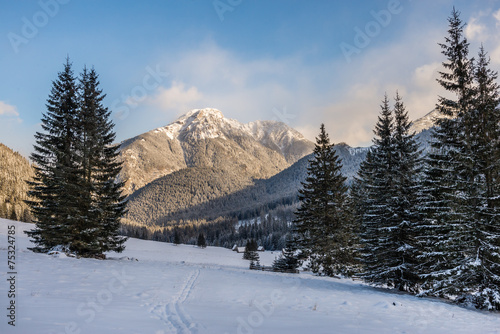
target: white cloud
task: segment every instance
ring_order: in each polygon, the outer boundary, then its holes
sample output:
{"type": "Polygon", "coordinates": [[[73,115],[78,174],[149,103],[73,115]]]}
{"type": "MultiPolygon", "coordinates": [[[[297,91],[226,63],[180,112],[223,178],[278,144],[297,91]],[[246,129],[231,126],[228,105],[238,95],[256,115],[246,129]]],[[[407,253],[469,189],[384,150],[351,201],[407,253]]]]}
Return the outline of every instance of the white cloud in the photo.
{"type": "MultiPolygon", "coordinates": [[[[244,122],[278,118],[273,110],[285,110],[291,116],[288,120],[289,125],[296,128],[312,141],[317,135],[320,123],[324,123],[333,142],[345,142],[354,146],[370,144],[384,94],[388,93],[391,103],[397,89],[402,97],[412,120],[419,118],[434,109],[438,96],[447,94],[436,81],[444,57],[438,44],[443,42],[447,27],[434,27],[420,26],[418,30],[390,43],[374,44],[364,49],[349,63],[342,57],[316,63],[308,61],[299,55],[277,58],[265,58],[249,59],[225,49],[210,40],[196,49],[163,58],[158,62],[172,74],[171,86],[160,88],[153,99],[158,110],[148,109],[149,118],[156,119],[160,117],[167,123],[174,120],[174,115],[180,115],[193,108],[213,107],[221,110],[225,116],[244,122]],[[164,109],[172,110],[167,120],[164,109]]],[[[475,15],[479,18],[471,23],[466,33],[475,38],[489,36],[486,50],[495,50],[491,53],[492,61],[500,61],[500,38],[494,25],[483,23],[486,18],[493,19],[491,10],[487,15],[483,13],[475,15]]],[[[476,53],[479,43],[472,40],[470,49],[472,55],[476,53]]],[[[500,10],[497,16],[500,21],[500,10]]]]}
{"type": "Polygon", "coordinates": [[[493,50],[493,51],[489,53],[490,58],[492,63],[495,64],[499,65],[500,63],[500,45],[493,50]]]}
{"type": "Polygon", "coordinates": [[[202,97],[202,95],[195,86],[188,87],[187,89],[185,84],[181,82],[173,81],[170,88],[159,87],[155,95],[146,101],[157,107],[162,111],[173,111],[193,109],[195,108],[202,97]]]}
{"type": "MultiPolygon", "coordinates": [[[[220,109],[226,117],[234,118],[242,122],[271,119],[278,119],[274,110],[286,108],[289,125],[298,129],[309,139],[314,140],[321,123],[325,123],[333,142],[346,142],[351,145],[369,145],[373,134],[372,130],[376,122],[385,91],[392,100],[398,89],[410,111],[410,116],[419,117],[430,111],[436,102],[438,85],[435,81],[436,71],[440,63],[433,60],[440,57],[437,44],[425,48],[417,41],[410,41],[405,44],[397,44],[388,48],[365,50],[356,61],[348,64],[342,59],[320,64],[309,64],[297,57],[278,59],[268,59],[246,60],[210,42],[197,49],[186,52],[173,59],[162,59],[162,68],[168,68],[174,79],[169,87],[160,87],[155,95],[144,102],[157,108],[148,110],[150,119],[162,119],[166,123],[173,121],[175,116],[194,108],[212,107],[220,109]],[[420,65],[432,54],[431,61],[420,65]]],[[[423,35],[422,39],[429,39],[423,35]]]]}
{"type": "Polygon", "coordinates": [[[2,101],[0,101],[0,116],[11,116],[18,117],[19,115],[15,106],[10,105],[2,101]]]}
{"type": "Polygon", "coordinates": [[[493,13],[493,17],[495,18],[497,26],[500,25],[500,9],[498,10],[497,11],[493,13]]]}
{"type": "Polygon", "coordinates": [[[487,29],[485,25],[478,22],[478,18],[474,17],[469,20],[469,21],[466,27],[465,28],[465,36],[470,40],[478,40],[483,41],[487,39],[488,38],[487,29]]]}

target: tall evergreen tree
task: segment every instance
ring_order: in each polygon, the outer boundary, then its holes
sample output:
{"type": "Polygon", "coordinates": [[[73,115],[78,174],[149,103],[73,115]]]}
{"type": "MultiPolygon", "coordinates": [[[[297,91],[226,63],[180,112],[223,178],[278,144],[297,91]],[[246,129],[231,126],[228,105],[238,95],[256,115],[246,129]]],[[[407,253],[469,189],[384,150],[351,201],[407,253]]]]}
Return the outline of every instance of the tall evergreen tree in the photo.
{"type": "Polygon", "coordinates": [[[499,178],[500,136],[499,86],[496,82],[497,73],[488,68],[489,62],[483,47],[481,47],[475,72],[476,88],[476,93],[473,109],[464,116],[462,122],[465,128],[473,132],[464,136],[463,165],[462,170],[469,171],[464,176],[464,186],[460,196],[460,208],[467,230],[471,232],[463,246],[465,258],[459,270],[450,278],[454,285],[458,285],[458,292],[463,294],[458,300],[469,301],[481,308],[500,310],[500,225],[499,214],[500,182],[499,178]]]}
{"type": "Polygon", "coordinates": [[[80,254],[96,255],[109,251],[121,252],[124,248],[123,243],[127,239],[119,235],[118,231],[120,224],[120,219],[125,212],[126,200],[120,193],[124,183],[116,180],[121,169],[121,163],[117,161],[119,153],[119,146],[113,144],[115,137],[113,130],[114,124],[109,120],[111,112],[101,103],[105,96],[99,86],[98,76],[93,67],[89,72],[85,67],[80,80],[78,143],[78,150],[81,168],[80,206],[82,212],[79,229],[80,231],[76,237],[72,247],[80,254]]]}
{"type": "Polygon", "coordinates": [[[35,151],[31,157],[35,164],[36,173],[30,194],[35,199],[29,202],[35,217],[36,228],[27,232],[36,244],[35,251],[47,251],[55,246],[60,246],[81,256],[100,256],[107,251],[123,251],[125,238],[118,235],[120,220],[125,211],[125,202],[121,192],[122,183],[116,181],[122,165],[116,161],[118,154],[118,147],[112,144],[115,138],[112,123],[109,119],[110,113],[102,104],[103,95],[94,70],[84,70],[78,86],[68,59],[62,72],[54,83],[47,104],[47,110],[42,119],[42,131],[36,134],[35,151]]]}
{"type": "Polygon", "coordinates": [[[418,208],[419,192],[420,151],[413,135],[409,133],[410,124],[406,110],[398,93],[392,115],[387,96],[384,98],[375,131],[374,145],[362,164],[353,188],[358,212],[357,216],[361,223],[362,261],[365,267],[362,276],[368,281],[378,284],[383,284],[407,291],[413,291],[417,288],[418,278],[413,272],[418,252],[414,238],[415,225],[419,222],[418,208]]]}
{"type": "Polygon", "coordinates": [[[395,152],[392,138],[393,128],[393,118],[387,96],[385,96],[374,132],[373,146],[360,166],[355,182],[358,196],[358,216],[360,220],[361,261],[364,266],[364,276],[367,281],[382,281],[376,269],[382,265],[381,259],[384,255],[385,249],[381,241],[383,228],[393,214],[388,211],[391,198],[390,189],[392,185],[395,152]]]}
{"type": "Polygon", "coordinates": [[[419,240],[423,249],[420,273],[426,280],[427,293],[438,295],[457,294],[464,290],[464,286],[456,280],[456,275],[461,275],[471,253],[473,241],[472,221],[466,211],[467,200],[474,191],[474,168],[468,161],[471,155],[470,134],[475,131],[470,118],[476,94],[473,86],[474,60],[470,59],[468,50],[469,44],[463,33],[463,26],[459,12],[453,9],[449,22],[448,35],[440,46],[447,60],[443,65],[446,71],[440,73],[441,78],[437,80],[443,88],[454,94],[455,98],[439,97],[437,109],[448,118],[439,119],[436,123],[431,142],[431,151],[427,159],[424,202],[423,209],[427,219],[420,232],[419,240]]]}
{"type": "Polygon", "coordinates": [[[78,119],[77,87],[69,59],[67,59],[64,70],[58,74],[57,80],[53,82],[52,90],[47,101],[47,112],[43,114],[41,126],[44,132],[37,132],[35,136],[36,143],[30,159],[34,162],[35,176],[33,182],[29,182],[32,189],[29,194],[34,200],[28,202],[32,209],[35,218],[36,228],[25,233],[32,239],[36,246],[30,249],[37,251],[47,251],[58,244],[69,248],[73,237],[78,232],[75,228],[75,220],[78,215],[78,164],[75,144],[77,136],[76,132],[78,119]]]}
{"type": "Polygon", "coordinates": [[[299,249],[305,254],[309,256],[311,269],[316,273],[327,275],[344,274],[350,274],[352,270],[354,261],[353,256],[353,248],[349,246],[354,236],[350,234],[352,221],[347,208],[347,188],[345,184],[346,179],[341,173],[342,164],[334,149],[322,123],[320,133],[316,140],[313,159],[309,160],[308,175],[299,192],[300,206],[296,213],[295,225],[299,236],[299,249]]]}

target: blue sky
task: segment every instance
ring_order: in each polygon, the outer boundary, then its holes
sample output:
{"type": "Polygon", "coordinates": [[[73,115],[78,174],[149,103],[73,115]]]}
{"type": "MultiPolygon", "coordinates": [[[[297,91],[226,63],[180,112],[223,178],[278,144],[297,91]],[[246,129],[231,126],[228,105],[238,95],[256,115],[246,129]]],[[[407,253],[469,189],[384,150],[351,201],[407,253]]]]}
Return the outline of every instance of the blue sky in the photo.
{"type": "Polygon", "coordinates": [[[432,109],[441,90],[435,80],[443,58],[437,43],[443,41],[447,28],[447,19],[454,5],[462,13],[461,18],[468,23],[466,33],[471,43],[471,53],[476,54],[481,41],[490,54],[493,69],[500,70],[500,1],[451,1],[385,0],[381,1],[291,0],[163,0],[153,1],[57,0],[23,1],[0,0],[0,142],[27,156],[32,150],[34,132],[40,129],[39,123],[52,82],[60,71],[67,55],[71,58],[76,74],[85,66],[94,66],[100,77],[101,85],[107,96],[105,104],[112,109],[118,142],[167,124],[191,109],[207,107],[219,108],[227,117],[244,122],[269,119],[284,121],[311,139],[315,137],[320,123],[324,122],[332,140],[356,146],[369,144],[381,101],[385,92],[392,96],[399,90],[413,119],[424,115],[432,109]]]}

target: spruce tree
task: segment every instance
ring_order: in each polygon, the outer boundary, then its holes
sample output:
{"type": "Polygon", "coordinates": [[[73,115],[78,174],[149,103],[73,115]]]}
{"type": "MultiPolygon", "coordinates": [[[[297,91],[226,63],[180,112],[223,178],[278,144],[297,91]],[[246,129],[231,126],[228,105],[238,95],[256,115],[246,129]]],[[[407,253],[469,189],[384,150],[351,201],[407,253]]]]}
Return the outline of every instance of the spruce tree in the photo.
{"type": "Polygon", "coordinates": [[[482,46],[478,56],[478,62],[474,74],[476,85],[476,93],[473,109],[463,117],[464,126],[475,131],[468,134],[464,139],[466,148],[462,151],[468,153],[462,160],[465,166],[464,170],[469,171],[468,178],[464,177],[466,183],[461,195],[461,211],[466,219],[467,229],[472,232],[463,248],[466,255],[464,262],[457,273],[450,278],[459,288],[459,292],[463,293],[459,300],[470,302],[480,308],[500,310],[500,222],[499,217],[500,177],[500,133],[499,86],[496,82],[497,73],[488,68],[489,60],[482,46]]]}
{"type": "Polygon", "coordinates": [[[246,244],[245,249],[243,256],[243,259],[251,260],[252,257],[255,257],[255,254],[257,254],[258,245],[256,240],[254,239],[249,239],[246,244]]]}
{"type": "Polygon", "coordinates": [[[281,254],[275,260],[272,265],[274,271],[283,272],[296,272],[300,264],[297,253],[297,249],[296,242],[295,238],[290,234],[286,237],[286,245],[281,254]]]}
{"type": "Polygon", "coordinates": [[[384,229],[392,216],[390,209],[391,194],[390,190],[392,185],[395,152],[392,138],[393,128],[393,118],[387,96],[385,96],[374,132],[376,137],[372,140],[374,144],[361,164],[355,181],[359,203],[357,207],[361,210],[358,214],[360,221],[360,240],[361,244],[360,259],[364,266],[363,273],[365,280],[376,282],[383,282],[385,278],[379,276],[383,266],[382,258],[384,258],[386,237],[382,241],[384,229]]]}
{"type": "Polygon", "coordinates": [[[414,133],[410,133],[411,123],[401,97],[398,92],[395,97],[394,112],[394,148],[396,154],[394,172],[394,185],[391,205],[395,214],[393,218],[395,229],[394,237],[397,244],[395,265],[401,266],[398,273],[399,277],[394,284],[402,290],[409,291],[417,291],[419,279],[415,272],[415,268],[420,251],[418,244],[415,239],[417,226],[421,222],[420,203],[422,196],[422,153],[414,133]]]}
{"type": "Polygon", "coordinates": [[[85,67],[80,79],[78,142],[78,150],[81,168],[80,191],[80,208],[82,212],[80,223],[79,232],[74,241],[72,247],[78,254],[97,255],[110,251],[121,252],[124,248],[123,243],[127,239],[119,235],[118,231],[120,224],[120,219],[125,212],[126,200],[120,193],[124,183],[117,180],[122,164],[117,161],[119,153],[119,145],[114,145],[115,135],[113,131],[114,124],[110,120],[110,111],[101,103],[105,96],[99,86],[98,76],[93,67],[89,72],[85,67]]]}
{"type": "Polygon", "coordinates": [[[320,128],[320,133],[316,140],[314,156],[309,162],[308,175],[299,192],[300,206],[296,212],[295,224],[298,234],[298,246],[305,255],[309,256],[312,272],[331,276],[337,274],[350,274],[353,266],[353,249],[348,246],[353,237],[350,233],[352,224],[347,207],[347,188],[345,184],[346,179],[341,173],[342,164],[328,137],[323,123],[320,128]]]}
{"type": "Polygon", "coordinates": [[[419,272],[426,281],[424,293],[442,296],[447,294],[458,295],[467,289],[456,275],[462,275],[472,251],[474,242],[473,223],[467,209],[469,198],[475,191],[474,181],[475,176],[474,168],[470,160],[471,155],[470,136],[475,130],[471,118],[476,92],[473,86],[474,60],[469,58],[468,51],[469,44],[463,33],[463,26],[459,12],[454,9],[449,19],[449,28],[445,43],[440,44],[447,61],[443,63],[446,72],[440,72],[439,84],[448,91],[454,94],[454,98],[439,97],[437,109],[448,118],[439,119],[433,132],[431,142],[431,149],[426,162],[425,185],[423,212],[426,218],[420,230],[418,239],[423,250],[419,272]]]}
{"type": "Polygon", "coordinates": [[[203,233],[199,233],[199,235],[197,241],[197,246],[201,248],[205,248],[207,247],[206,240],[203,233]]]}
{"type": "Polygon", "coordinates": [[[47,109],[42,118],[42,125],[43,132],[37,132],[35,136],[36,143],[30,159],[34,162],[35,176],[30,184],[31,190],[28,195],[34,200],[26,202],[31,206],[36,226],[33,230],[26,232],[35,244],[32,250],[40,252],[46,252],[55,246],[60,245],[69,249],[74,235],[78,233],[75,221],[79,215],[78,204],[78,195],[79,191],[78,182],[78,162],[76,150],[78,111],[77,90],[76,81],[68,58],[63,70],[58,74],[58,78],[54,82],[46,105],[47,109]]]}
{"type": "Polygon", "coordinates": [[[358,212],[357,216],[361,223],[362,261],[365,267],[362,276],[369,282],[386,285],[406,291],[415,291],[418,287],[418,278],[414,273],[414,268],[419,251],[414,239],[415,227],[419,220],[419,195],[420,152],[413,134],[409,133],[410,123],[401,97],[397,93],[395,101],[394,116],[390,108],[387,96],[384,98],[375,131],[374,145],[362,164],[353,188],[353,192],[358,212]]]}
{"type": "Polygon", "coordinates": [[[35,177],[29,194],[34,199],[28,202],[33,212],[36,228],[27,232],[36,245],[32,250],[45,252],[57,245],[80,256],[101,257],[105,251],[123,251],[125,238],[118,234],[121,216],[124,215],[126,202],[121,194],[123,183],[116,180],[122,165],[117,162],[118,146],[113,144],[114,139],[113,124],[109,119],[110,111],[102,105],[103,96],[94,70],[83,72],[78,86],[68,59],[62,72],[54,83],[47,104],[47,110],[42,119],[42,131],[36,134],[35,152],[30,156],[35,163],[35,177]]]}

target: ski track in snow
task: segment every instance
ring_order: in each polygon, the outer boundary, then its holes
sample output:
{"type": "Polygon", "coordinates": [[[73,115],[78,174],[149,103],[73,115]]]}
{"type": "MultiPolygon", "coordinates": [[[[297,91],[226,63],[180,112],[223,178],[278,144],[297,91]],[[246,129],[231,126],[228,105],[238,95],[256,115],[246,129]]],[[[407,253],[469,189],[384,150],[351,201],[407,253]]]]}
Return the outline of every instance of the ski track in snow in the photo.
{"type": "Polygon", "coordinates": [[[200,274],[200,270],[198,269],[193,271],[185,281],[183,286],[179,293],[168,303],[161,302],[154,305],[149,311],[156,316],[166,324],[168,328],[168,333],[185,334],[194,334],[198,332],[197,325],[185,311],[182,305],[188,298],[200,274]]]}

